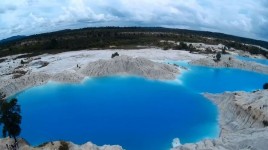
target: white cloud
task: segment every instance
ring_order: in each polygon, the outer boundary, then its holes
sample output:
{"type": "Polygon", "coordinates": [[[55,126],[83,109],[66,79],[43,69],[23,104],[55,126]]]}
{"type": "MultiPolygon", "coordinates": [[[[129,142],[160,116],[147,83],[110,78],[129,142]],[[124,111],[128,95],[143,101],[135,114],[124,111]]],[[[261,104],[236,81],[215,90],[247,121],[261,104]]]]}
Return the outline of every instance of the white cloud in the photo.
{"type": "Polygon", "coordinates": [[[0,0],[0,39],[19,34],[32,34],[57,30],[68,28],[77,28],[89,26],[104,25],[138,25],[155,26],[178,27],[184,27],[188,29],[217,31],[226,33],[254,38],[263,39],[268,41],[268,31],[265,29],[268,25],[268,2],[264,0],[257,0],[253,1],[245,0],[236,1],[232,0],[224,0],[220,1],[210,0],[138,0],[11,0],[0,0]]]}

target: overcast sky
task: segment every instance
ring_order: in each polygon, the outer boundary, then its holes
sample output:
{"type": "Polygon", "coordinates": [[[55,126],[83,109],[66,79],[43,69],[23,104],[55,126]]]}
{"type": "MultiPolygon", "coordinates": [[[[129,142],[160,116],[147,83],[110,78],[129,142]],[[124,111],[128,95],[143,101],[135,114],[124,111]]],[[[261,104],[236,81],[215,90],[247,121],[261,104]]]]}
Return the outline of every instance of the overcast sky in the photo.
{"type": "Polygon", "coordinates": [[[0,0],[0,39],[16,35],[26,35],[59,30],[70,28],[78,28],[96,26],[157,26],[188,29],[212,31],[225,33],[235,35],[264,40],[268,41],[268,0],[0,0]]]}

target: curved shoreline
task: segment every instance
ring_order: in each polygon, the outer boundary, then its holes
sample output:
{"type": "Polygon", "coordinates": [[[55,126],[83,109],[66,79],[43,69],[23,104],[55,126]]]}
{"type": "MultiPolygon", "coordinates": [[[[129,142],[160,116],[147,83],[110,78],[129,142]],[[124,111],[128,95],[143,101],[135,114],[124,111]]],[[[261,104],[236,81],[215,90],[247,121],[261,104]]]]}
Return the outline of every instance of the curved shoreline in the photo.
{"type": "Polygon", "coordinates": [[[268,121],[268,90],[262,90],[260,91],[255,91],[250,93],[244,92],[226,92],[222,94],[214,94],[204,93],[203,95],[217,105],[220,111],[219,116],[219,121],[221,129],[221,133],[219,137],[215,139],[208,139],[195,143],[191,143],[178,146],[173,148],[172,150],[183,150],[187,149],[196,150],[208,149],[215,150],[236,150],[245,149],[249,148],[254,149],[264,150],[268,145],[267,140],[268,142],[268,126],[264,125],[264,121],[268,121]]]}
{"type": "MultiPolygon", "coordinates": [[[[76,83],[83,81],[87,77],[91,77],[112,75],[121,74],[142,76],[143,77],[155,80],[174,80],[179,72],[178,68],[174,66],[149,61],[143,58],[133,58],[125,56],[109,60],[98,60],[92,63],[92,62],[87,65],[81,65],[81,68],[76,68],[58,73],[34,72],[25,75],[17,79],[0,81],[0,91],[7,96],[10,96],[18,92],[34,86],[43,85],[50,81],[76,83]],[[135,65],[126,67],[125,63],[135,65]],[[125,70],[128,68],[136,68],[133,70],[125,70]],[[113,68],[115,64],[119,64],[118,67],[113,68]],[[159,70],[156,72],[154,71],[155,67],[159,70]],[[147,64],[145,68],[143,63],[147,64]],[[121,60],[124,63],[120,63],[121,60]]],[[[244,146],[250,146],[258,149],[268,145],[260,139],[268,140],[268,138],[264,135],[268,135],[268,129],[263,127],[261,121],[254,121],[252,113],[259,113],[258,111],[250,112],[246,111],[247,109],[243,107],[245,102],[249,100],[249,98],[254,99],[254,97],[259,97],[265,94],[264,98],[266,98],[263,105],[268,104],[268,91],[257,91],[259,92],[251,93],[239,92],[219,94],[204,94],[208,99],[215,103],[221,112],[219,115],[221,128],[223,129],[219,138],[211,140],[206,140],[193,144],[187,144],[173,148],[173,150],[188,149],[236,149],[247,148],[245,147],[236,147],[233,145],[244,146]],[[237,103],[237,95],[242,95],[241,102],[237,103]],[[257,141],[259,142],[247,144],[248,140],[253,141],[257,141]],[[225,101],[228,105],[224,105],[221,101],[225,101]],[[225,109],[230,110],[231,113],[226,112],[225,109]],[[231,119],[234,123],[229,123],[231,119]],[[240,117],[237,114],[239,111],[240,117]]],[[[255,72],[268,74],[268,67],[254,63],[245,62],[232,58],[230,61],[228,57],[223,56],[221,62],[214,62],[212,56],[211,56],[207,58],[195,59],[190,62],[192,64],[213,67],[222,67],[242,69],[255,72]]],[[[256,109],[258,107],[251,107],[251,111],[256,109]]],[[[254,104],[256,101],[256,106],[258,101],[255,99],[254,104]]],[[[268,117],[266,113],[264,117],[268,117]]],[[[118,150],[112,148],[110,150],[118,150]]]]}
{"type": "Polygon", "coordinates": [[[80,68],[78,67],[75,72],[73,71],[66,71],[59,73],[54,74],[40,73],[32,73],[28,75],[23,76],[17,79],[6,81],[0,88],[0,92],[8,97],[13,95],[30,87],[46,84],[48,81],[52,81],[68,83],[78,83],[82,81],[87,77],[97,77],[123,74],[128,75],[134,75],[144,77],[149,79],[158,80],[175,80],[180,70],[176,67],[171,65],[159,63],[148,60],[144,58],[134,58],[127,56],[122,56],[109,60],[100,60],[93,62],[91,62],[84,66],[80,68]]]}

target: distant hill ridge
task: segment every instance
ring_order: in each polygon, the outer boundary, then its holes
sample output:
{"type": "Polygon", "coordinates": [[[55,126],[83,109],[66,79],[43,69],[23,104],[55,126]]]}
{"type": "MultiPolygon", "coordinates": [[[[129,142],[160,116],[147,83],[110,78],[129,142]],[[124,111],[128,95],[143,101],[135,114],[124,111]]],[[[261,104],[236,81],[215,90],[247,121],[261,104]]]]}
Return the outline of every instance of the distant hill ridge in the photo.
{"type": "Polygon", "coordinates": [[[257,40],[249,38],[241,37],[238,36],[221,33],[215,32],[206,31],[202,31],[183,29],[164,28],[162,27],[89,27],[91,28],[74,29],[70,29],[60,30],[55,32],[51,32],[39,34],[28,36],[19,35],[17,36],[12,36],[12,37],[1,40],[0,39],[0,44],[2,43],[19,40],[27,38],[29,38],[41,36],[54,36],[62,33],[75,32],[77,31],[78,32],[84,31],[92,29],[94,30],[99,29],[113,29],[130,30],[131,32],[135,31],[146,32],[171,32],[181,34],[190,34],[202,36],[207,37],[223,39],[248,44],[257,45],[268,49],[268,41],[257,40]]]}
{"type": "Polygon", "coordinates": [[[28,36],[18,35],[17,36],[13,36],[5,39],[0,40],[0,45],[1,43],[12,42],[18,40],[20,40],[25,38],[28,36]]]}
{"type": "Polygon", "coordinates": [[[182,29],[178,29],[158,27],[89,27],[91,28],[73,29],[68,29],[54,32],[38,34],[29,36],[16,36],[0,41],[0,57],[21,53],[32,53],[35,55],[45,53],[56,53],[65,51],[69,51],[85,49],[101,49],[114,47],[115,48],[130,49],[137,48],[137,45],[152,47],[170,47],[170,45],[163,45],[159,40],[168,40],[198,43],[215,44],[223,44],[230,47],[247,51],[253,54],[262,54],[268,58],[268,52],[258,47],[259,46],[268,49],[268,42],[230,35],[206,31],[198,31],[182,29]]]}

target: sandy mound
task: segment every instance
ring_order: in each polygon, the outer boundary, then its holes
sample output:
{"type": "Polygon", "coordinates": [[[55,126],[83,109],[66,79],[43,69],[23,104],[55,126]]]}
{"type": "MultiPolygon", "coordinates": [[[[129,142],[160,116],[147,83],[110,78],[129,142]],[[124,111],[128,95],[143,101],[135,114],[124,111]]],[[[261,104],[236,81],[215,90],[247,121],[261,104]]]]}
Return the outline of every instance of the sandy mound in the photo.
{"type": "Polygon", "coordinates": [[[88,76],[104,76],[122,74],[135,75],[144,77],[152,79],[161,79],[166,80],[175,79],[179,71],[175,66],[154,62],[147,59],[138,57],[139,58],[134,58],[127,56],[120,56],[114,58],[110,60],[99,60],[95,62],[90,63],[79,70],[80,73],[85,75],[88,76]]]}

